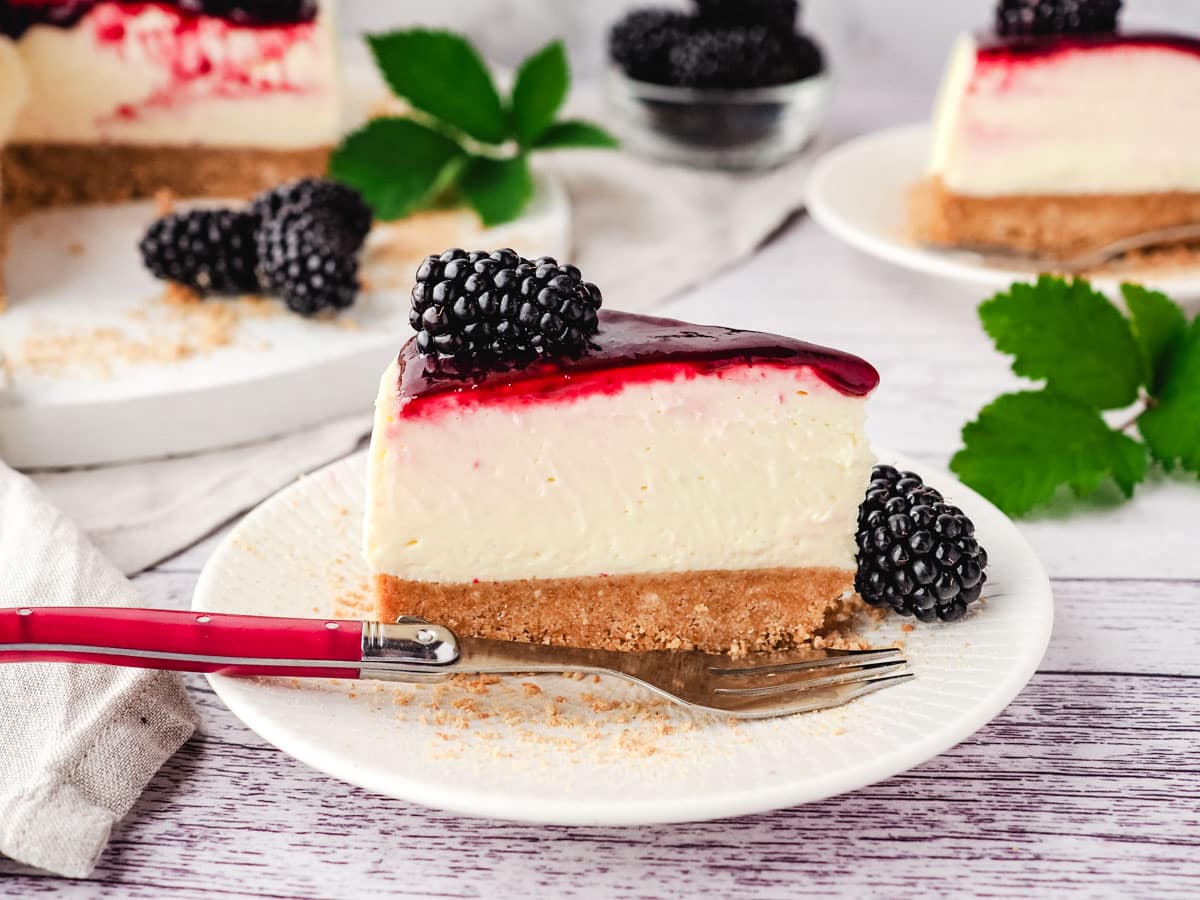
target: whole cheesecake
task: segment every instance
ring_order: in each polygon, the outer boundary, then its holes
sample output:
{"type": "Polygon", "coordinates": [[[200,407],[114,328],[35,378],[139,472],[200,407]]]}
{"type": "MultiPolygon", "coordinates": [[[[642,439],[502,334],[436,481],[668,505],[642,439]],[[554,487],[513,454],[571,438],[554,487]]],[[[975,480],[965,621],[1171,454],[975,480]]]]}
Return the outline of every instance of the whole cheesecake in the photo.
{"type": "Polygon", "coordinates": [[[1121,3],[1108,0],[1048,0],[1038,5],[1009,0],[1000,4],[995,31],[959,37],[951,55],[935,109],[928,177],[912,192],[911,221],[917,239],[935,245],[997,247],[1062,258],[1147,230],[1200,222],[1200,158],[1195,149],[1200,136],[1200,38],[1184,34],[1117,30],[1116,15],[1121,3]]]}
{"type": "MultiPolygon", "coordinates": [[[[17,115],[26,100],[27,86],[24,70],[14,44],[10,39],[0,33],[0,152],[7,140],[17,115]]],[[[4,262],[7,246],[7,213],[3,201],[3,174],[0,166],[0,312],[4,309],[6,302],[6,289],[4,262]]]]}
{"type": "Polygon", "coordinates": [[[364,552],[375,575],[379,618],[418,615],[473,635],[611,649],[692,648],[736,652],[793,646],[819,635],[854,595],[856,514],[874,461],[864,431],[864,400],[878,382],[876,370],[858,357],[789,338],[617,312],[602,312],[583,353],[541,358],[523,367],[463,375],[450,371],[414,338],[382,375],[370,452],[364,552]]]}
{"type": "Polygon", "coordinates": [[[52,204],[118,201],[148,196],[165,187],[183,195],[242,196],[294,177],[323,173],[329,152],[339,135],[341,102],[335,43],[334,10],[331,0],[119,2],[108,0],[11,0],[0,4],[0,33],[15,45],[27,87],[3,156],[5,202],[18,212],[52,204]]]}

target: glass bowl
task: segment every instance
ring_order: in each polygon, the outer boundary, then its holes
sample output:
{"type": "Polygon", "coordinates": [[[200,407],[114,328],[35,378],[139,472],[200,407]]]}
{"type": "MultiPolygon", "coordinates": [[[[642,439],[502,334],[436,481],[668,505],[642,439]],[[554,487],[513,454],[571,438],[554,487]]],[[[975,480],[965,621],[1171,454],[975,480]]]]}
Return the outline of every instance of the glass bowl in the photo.
{"type": "Polygon", "coordinates": [[[633,80],[614,66],[609,66],[605,79],[605,93],[614,118],[613,125],[628,148],[654,158],[695,167],[737,170],[765,169],[777,166],[802,149],[811,140],[826,116],[833,84],[827,70],[798,81],[776,86],[739,90],[717,90],[674,87],[633,80]]]}

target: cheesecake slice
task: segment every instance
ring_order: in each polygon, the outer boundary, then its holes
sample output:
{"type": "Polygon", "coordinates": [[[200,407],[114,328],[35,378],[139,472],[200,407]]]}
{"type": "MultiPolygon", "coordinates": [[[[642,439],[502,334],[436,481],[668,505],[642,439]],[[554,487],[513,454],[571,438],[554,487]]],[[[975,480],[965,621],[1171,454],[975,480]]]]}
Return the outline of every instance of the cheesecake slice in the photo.
{"type": "Polygon", "coordinates": [[[1200,39],[1189,35],[1114,31],[1108,33],[962,36],[951,54],[935,111],[929,175],[912,193],[911,220],[916,239],[934,245],[1000,247],[1061,259],[1148,230],[1200,222],[1200,121],[1195,110],[1200,93],[1200,39]]]}
{"type": "Polygon", "coordinates": [[[524,368],[457,377],[409,341],[382,377],[370,452],[364,552],[375,577],[379,618],[418,615],[473,635],[611,649],[694,648],[739,652],[793,646],[820,634],[854,594],[856,514],[874,461],[864,433],[864,401],[879,379],[873,367],[855,356],[788,338],[616,312],[600,312],[598,330],[582,355],[543,359],[524,368]]]}
{"type": "MultiPolygon", "coordinates": [[[[0,33],[0,152],[4,147],[18,112],[26,101],[27,85],[22,64],[13,42],[0,33]]],[[[0,312],[6,305],[6,287],[4,265],[7,246],[7,216],[3,201],[3,175],[0,171],[0,312]]]]}
{"type": "Polygon", "coordinates": [[[5,202],[18,211],[59,204],[121,201],[151,195],[164,187],[186,196],[243,196],[291,178],[322,173],[339,133],[341,109],[332,4],[326,0],[234,3],[200,0],[184,3],[108,2],[93,0],[25,0],[0,4],[0,32],[15,44],[29,87],[3,156],[5,202]]]}

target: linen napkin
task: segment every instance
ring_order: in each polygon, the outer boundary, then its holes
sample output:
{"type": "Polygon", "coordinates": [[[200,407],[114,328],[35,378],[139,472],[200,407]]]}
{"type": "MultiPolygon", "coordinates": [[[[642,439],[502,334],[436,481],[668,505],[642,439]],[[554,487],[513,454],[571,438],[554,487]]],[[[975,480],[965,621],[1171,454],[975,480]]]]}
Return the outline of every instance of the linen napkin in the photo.
{"type": "MultiPolygon", "coordinates": [[[[75,878],[89,875],[106,843],[113,825],[124,816],[157,770],[194,732],[198,719],[179,678],[172,673],[56,664],[0,664],[0,854],[32,866],[75,878]]],[[[0,464],[0,606],[74,605],[135,606],[140,599],[136,590],[89,542],[80,530],[42,497],[31,481],[0,464]]]]}
{"type": "MultiPolygon", "coordinates": [[[[547,155],[542,164],[563,178],[573,205],[574,262],[603,288],[608,306],[633,311],[648,311],[686,288],[748,256],[802,205],[805,179],[819,148],[814,147],[792,162],[770,172],[745,175],[700,171],[653,162],[624,152],[574,152],[547,155]]],[[[354,451],[370,428],[370,397],[364,397],[363,415],[248,447],[152,462],[61,472],[35,473],[34,478],[50,499],[90,535],[97,545],[125,574],[136,573],[186,548],[300,475],[354,451]]]]}

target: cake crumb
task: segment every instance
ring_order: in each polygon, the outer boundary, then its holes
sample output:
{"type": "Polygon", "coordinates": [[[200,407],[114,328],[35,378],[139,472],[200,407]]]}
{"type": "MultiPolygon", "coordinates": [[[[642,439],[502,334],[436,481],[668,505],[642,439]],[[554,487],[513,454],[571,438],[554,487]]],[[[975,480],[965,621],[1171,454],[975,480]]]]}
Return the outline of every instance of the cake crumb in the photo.
{"type": "Polygon", "coordinates": [[[177,196],[173,190],[165,186],[159,188],[154,192],[153,199],[156,217],[162,217],[168,215],[174,211],[177,200],[177,196]]]}
{"type": "Polygon", "coordinates": [[[522,689],[525,696],[536,696],[542,693],[541,688],[536,684],[529,682],[522,682],[522,689]]]}
{"type": "Polygon", "coordinates": [[[72,256],[81,256],[85,251],[85,245],[80,242],[76,241],[71,243],[67,246],[67,253],[72,256]]]}

